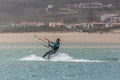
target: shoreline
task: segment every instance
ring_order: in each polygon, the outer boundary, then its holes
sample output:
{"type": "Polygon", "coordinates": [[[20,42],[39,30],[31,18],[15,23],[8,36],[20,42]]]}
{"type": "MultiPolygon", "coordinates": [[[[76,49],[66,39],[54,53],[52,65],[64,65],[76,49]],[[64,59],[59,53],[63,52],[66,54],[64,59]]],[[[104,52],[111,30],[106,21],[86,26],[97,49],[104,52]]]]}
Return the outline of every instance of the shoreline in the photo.
{"type": "Polygon", "coordinates": [[[0,43],[33,43],[42,42],[33,36],[36,35],[41,38],[44,38],[45,37],[53,41],[55,41],[56,38],[60,38],[63,44],[64,43],[120,43],[120,34],[118,33],[112,34],[114,33],[105,33],[101,34],[97,33],[87,33],[71,32],[53,32],[55,33],[51,32],[32,32],[28,33],[24,32],[25,33],[0,33],[0,43]]]}

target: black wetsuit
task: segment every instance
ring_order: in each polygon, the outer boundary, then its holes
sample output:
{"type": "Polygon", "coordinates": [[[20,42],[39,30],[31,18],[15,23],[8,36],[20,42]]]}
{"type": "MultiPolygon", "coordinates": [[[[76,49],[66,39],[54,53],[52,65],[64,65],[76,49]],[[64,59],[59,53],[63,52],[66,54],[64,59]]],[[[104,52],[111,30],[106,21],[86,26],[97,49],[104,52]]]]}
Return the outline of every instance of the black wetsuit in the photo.
{"type": "Polygon", "coordinates": [[[42,56],[45,57],[48,55],[48,60],[50,57],[50,55],[55,54],[59,48],[60,44],[59,42],[50,42],[50,44],[51,50],[47,52],[42,56]]]}

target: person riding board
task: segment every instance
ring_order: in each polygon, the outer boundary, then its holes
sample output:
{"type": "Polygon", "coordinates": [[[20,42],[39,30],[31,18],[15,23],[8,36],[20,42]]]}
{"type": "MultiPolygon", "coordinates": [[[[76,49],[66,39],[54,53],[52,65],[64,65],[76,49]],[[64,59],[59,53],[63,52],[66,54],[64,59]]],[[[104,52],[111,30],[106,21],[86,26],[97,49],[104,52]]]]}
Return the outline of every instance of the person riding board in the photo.
{"type": "Polygon", "coordinates": [[[50,55],[55,54],[59,48],[60,44],[60,39],[58,38],[57,37],[56,42],[53,42],[46,38],[43,38],[48,41],[48,47],[50,47],[52,49],[47,52],[42,56],[43,58],[47,56],[48,56],[48,59],[50,59],[50,55]]]}

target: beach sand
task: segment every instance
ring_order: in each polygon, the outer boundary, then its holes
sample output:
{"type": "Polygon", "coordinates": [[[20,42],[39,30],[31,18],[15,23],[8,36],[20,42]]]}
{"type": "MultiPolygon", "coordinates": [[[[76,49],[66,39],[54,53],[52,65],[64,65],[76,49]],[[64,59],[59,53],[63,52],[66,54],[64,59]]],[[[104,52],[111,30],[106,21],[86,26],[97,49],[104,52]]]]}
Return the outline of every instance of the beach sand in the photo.
{"type": "Polygon", "coordinates": [[[1,33],[0,36],[0,43],[31,43],[42,42],[33,36],[36,35],[41,38],[47,38],[51,40],[55,41],[56,38],[60,38],[63,44],[64,43],[92,43],[90,42],[94,43],[92,42],[99,43],[119,43],[120,41],[120,34],[118,33],[113,33],[115,34],[111,33],[105,33],[101,34],[97,33],[83,33],[73,32],[59,33],[61,32],[52,33],[48,32],[50,33],[44,32],[33,32],[29,33],[1,33]]]}

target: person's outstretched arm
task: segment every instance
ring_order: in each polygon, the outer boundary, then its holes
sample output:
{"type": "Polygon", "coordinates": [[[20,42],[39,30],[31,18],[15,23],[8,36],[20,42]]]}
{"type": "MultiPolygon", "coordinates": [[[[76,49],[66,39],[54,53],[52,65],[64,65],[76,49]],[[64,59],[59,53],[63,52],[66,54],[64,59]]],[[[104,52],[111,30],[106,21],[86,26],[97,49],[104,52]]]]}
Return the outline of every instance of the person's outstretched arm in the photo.
{"type": "Polygon", "coordinates": [[[51,41],[49,39],[45,38],[44,39],[48,41],[48,47],[50,47],[50,43],[51,41]]]}

